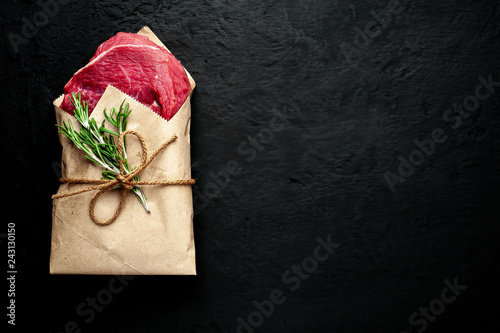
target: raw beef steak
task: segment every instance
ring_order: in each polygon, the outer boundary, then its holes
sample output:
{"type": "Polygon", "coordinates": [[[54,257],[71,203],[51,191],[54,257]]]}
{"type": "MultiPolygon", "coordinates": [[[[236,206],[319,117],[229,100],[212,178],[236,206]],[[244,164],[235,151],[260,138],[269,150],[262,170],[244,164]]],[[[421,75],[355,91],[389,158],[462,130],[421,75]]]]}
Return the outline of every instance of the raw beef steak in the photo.
{"type": "Polygon", "coordinates": [[[189,94],[191,89],[189,80],[183,67],[173,55],[144,36],[132,33],[120,32],[99,46],[93,57],[86,66],[77,71],[69,82],[64,87],[64,98],[60,108],[72,114],[74,108],[69,98],[73,92],[76,94],[81,93],[82,99],[89,101],[89,111],[92,112],[105,90],[108,84],[110,84],[151,108],[155,112],[169,121],[184,103],[189,94]]]}

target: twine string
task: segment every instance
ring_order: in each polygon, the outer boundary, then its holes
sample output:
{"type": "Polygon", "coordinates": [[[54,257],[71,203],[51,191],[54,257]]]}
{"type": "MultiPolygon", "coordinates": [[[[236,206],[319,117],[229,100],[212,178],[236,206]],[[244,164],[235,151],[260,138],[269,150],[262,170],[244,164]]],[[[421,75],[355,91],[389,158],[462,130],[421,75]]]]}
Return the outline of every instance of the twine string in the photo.
{"type": "Polygon", "coordinates": [[[175,134],[161,145],[158,149],[154,151],[151,157],[147,159],[148,152],[144,138],[137,132],[132,130],[128,130],[120,134],[118,142],[118,151],[120,156],[123,156],[123,140],[127,134],[131,134],[135,136],[139,139],[142,148],[141,161],[137,167],[126,175],[124,167],[123,159],[119,159],[120,173],[116,175],[116,179],[92,179],[68,177],[59,179],[62,183],[77,184],[89,184],[93,185],[85,188],[69,192],[52,195],[52,199],[57,199],[71,196],[91,191],[99,190],[98,192],[92,199],[89,206],[89,213],[95,224],[102,225],[107,225],[112,223],[119,215],[124,205],[127,193],[136,186],[145,185],[194,185],[195,179],[171,180],[137,181],[133,179],[149,165],[166,146],[178,138],[175,134]],[[112,217],[103,221],[97,218],[94,211],[97,200],[105,193],[115,188],[121,186],[121,197],[120,202],[112,217]]]}

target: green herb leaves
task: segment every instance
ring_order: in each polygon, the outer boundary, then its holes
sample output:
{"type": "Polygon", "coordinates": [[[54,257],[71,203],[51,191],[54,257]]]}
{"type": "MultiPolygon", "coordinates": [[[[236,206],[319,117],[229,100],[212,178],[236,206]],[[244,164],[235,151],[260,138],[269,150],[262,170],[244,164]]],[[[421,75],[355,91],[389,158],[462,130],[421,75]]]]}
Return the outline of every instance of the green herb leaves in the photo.
{"type": "MultiPolygon", "coordinates": [[[[91,161],[99,165],[105,169],[102,173],[103,178],[114,179],[120,172],[120,167],[119,160],[123,159],[124,170],[127,175],[131,170],[127,161],[126,144],[124,139],[123,144],[123,154],[120,156],[114,137],[119,137],[126,129],[128,117],[132,111],[124,100],[120,106],[118,111],[113,107],[108,115],[104,108],[104,115],[107,121],[116,127],[116,131],[106,128],[104,119],[102,123],[99,127],[94,118],[89,118],[88,102],[81,100],[81,93],[76,96],[73,92],[71,100],[75,108],[74,113],[75,117],[81,125],[80,129],[76,131],[69,118],[67,125],[64,121],[63,126],[56,124],[61,130],[59,132],[63,134],[79,149],[85,152],[85,157],[91,161]]],[[[148,213],[150,212],[145,196],[140,186],[135,186],[132,190],[136,195],[143,206],[148,213]]],[[[134,180],[140,180],[137,175],[134,180]]]]}

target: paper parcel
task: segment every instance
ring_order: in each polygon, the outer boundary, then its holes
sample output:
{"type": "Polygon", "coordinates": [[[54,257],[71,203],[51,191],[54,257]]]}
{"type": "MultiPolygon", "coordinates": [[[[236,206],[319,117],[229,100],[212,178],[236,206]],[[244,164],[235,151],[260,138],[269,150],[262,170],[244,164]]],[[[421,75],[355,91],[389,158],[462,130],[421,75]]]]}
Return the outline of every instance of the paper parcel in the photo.
{"type": "MultiPolygon", "coordinates": [[[[127,194],[123,208],[115,221],[109,225],[101,226],[93,222],[89,214],[89,205],[96,192],[88,192],[53,200],[50,266],[50,274],[174,275],[196,275],[193,218],[192,188],[188,185],[169,185],[164,186],[143,186],[151,213],[147,213],[131,191],[127,194]]],[[[91,115],[100,124],[104,119],[103,109],[119,108],[124,99],[132,110],[128,120],[127,130],[134,130],[143,136],[150,153],[175,134],[178,138],[159,153],[149,166],[140,173],[140,180],[191,179],[190,142],[191,94],[173,118],[167,121],[148,108],[112,86],[108,86],[91,115]]],[[[59,134],[59,139],[62,146],[62,176],[95,179],[100,179],[102,168],[85,158],[83,152],[74,146],[66,136],[59,134]]],[[[100,197],[95,206],[95,215],[105,219],[111,216],[121,200],[120,190],[108,192],[100,197]]],[[[132,167],[140,161],[141,146],[139,140],[129,134],[126,140],[128,159],[132,167]]],[[[63,95],[54,101],[57,124],[61,124],[71,118],[74,127],[78,123],[73,116],[59,108],[63,95]]],[[[57,193],[64,193],[84,188],[89,185],[62,183],[57,193]]],[[[138,33],[146,36],[158,45],[165,47],[149,28],[145,27],[138,33]]],[[[191,86],[191,93],[195,86],[195,82],[186,70],[191,86]]]]}

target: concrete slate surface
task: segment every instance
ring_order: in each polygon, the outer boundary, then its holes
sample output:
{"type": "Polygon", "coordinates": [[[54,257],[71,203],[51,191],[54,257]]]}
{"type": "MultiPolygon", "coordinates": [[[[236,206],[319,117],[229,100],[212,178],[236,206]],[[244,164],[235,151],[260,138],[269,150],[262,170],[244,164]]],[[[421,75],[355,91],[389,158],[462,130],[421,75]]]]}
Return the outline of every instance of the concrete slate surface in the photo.
{"type": "MultiPolygon", "coordinates": [[[[1,95],[0,99],[3,161],[2,204],[6,222],[16,222],[16,328],[20,330],[33,322],[41,332],[424,332],[496,332],[498,307],[500,163],[500,74],[499,1],[264,1],[93,1],[44,1],[1,1],[1,95]],[[88,62],[98,45],[119,31],[134,32],[147,24],[191,73],[197,83],[192,102],[192,173],[198,180],[194,193],[194,220],[198,273],[196,277],[51,276],[48,272],[51,219],[51,196],[58,188],[60,152],[52,104],[74,72],[88,62]]],[[[1,242],[5,250],[7,228],[3,226],[1,242]]]]}

